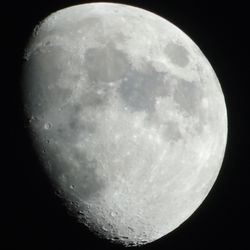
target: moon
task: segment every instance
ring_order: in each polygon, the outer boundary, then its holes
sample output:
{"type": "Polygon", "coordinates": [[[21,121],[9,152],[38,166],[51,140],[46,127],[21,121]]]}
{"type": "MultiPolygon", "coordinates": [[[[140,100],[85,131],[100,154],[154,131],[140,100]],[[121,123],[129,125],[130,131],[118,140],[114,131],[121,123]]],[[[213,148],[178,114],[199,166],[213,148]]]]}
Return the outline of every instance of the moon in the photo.
{"type": "Polygon", "coordinates": [[[23,79],[22,83],[24,112],[29,122],[29,129],[34,147],[51,182],[55,189],[77,220],[99,236],[113,242],[127,246],[143,245],[157,240],[175,229],[194,213],[209,193],[219,173],[224,156],[227,138],[227,112],[223,93],[220,84],[212,67],[197,45],[180,29],[165,19],[148,11],[127,5],[110,3],[89,3],[75,6],[60,10],[50,15],[35,28],[24,54],[23,79]]]}

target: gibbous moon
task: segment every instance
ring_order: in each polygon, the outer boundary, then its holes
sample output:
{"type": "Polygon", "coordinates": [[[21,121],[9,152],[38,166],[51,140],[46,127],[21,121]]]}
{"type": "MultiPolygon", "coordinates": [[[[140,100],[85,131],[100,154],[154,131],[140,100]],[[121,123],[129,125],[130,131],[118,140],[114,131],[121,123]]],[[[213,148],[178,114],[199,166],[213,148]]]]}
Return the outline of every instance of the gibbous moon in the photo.
{"type": "Polygon", "coordinates": [[[214,71],[205,56],[194,42],[176,26],[159,16],[139,8],[120,4],[106,3],[90,3],[67,8],[52,14],[36,27],[25,52],[25,59],[23,73],[23,88],[24,111],[29,121],[29,127],[36,151],[52,184],[69,209],[79,221],[101,237],[128,246],[142,245],[157,240],[178,227],[196,210],[208,194],[214,183],[220,170],[224,155],[227,137],[227,113],[222,89],[214,71]]]}

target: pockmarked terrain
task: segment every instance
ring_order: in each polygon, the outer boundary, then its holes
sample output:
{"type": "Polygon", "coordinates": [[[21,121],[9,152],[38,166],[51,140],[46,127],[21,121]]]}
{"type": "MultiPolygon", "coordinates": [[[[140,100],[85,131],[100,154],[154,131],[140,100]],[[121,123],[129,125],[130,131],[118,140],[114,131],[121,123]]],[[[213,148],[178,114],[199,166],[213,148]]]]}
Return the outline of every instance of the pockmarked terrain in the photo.
{"type": "Polygon", "coordinates": [[[35,148],[53,185],[72,213],[92,231],[109,240],[129,246],[140,245],[155,241],[175,229],[189,217],[199,206],[212,188],[221,167],[227,138],[227,114],[223,93],[215,73],[210,64],[198,47],[188,36],[170,22],[150,12],[131,6],[107,3],[94,3],[75,6],[53,13],[36,27],[27,47],[23,72],[23,91],[24,109],[29,125],[35,148]]]}

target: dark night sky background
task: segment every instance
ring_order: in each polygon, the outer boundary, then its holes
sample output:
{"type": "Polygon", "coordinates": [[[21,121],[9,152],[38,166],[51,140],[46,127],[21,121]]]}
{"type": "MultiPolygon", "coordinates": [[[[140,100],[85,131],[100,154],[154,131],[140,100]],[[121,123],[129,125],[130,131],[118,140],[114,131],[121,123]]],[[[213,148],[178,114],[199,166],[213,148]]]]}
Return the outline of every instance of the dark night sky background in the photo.
{"type": "MultiPolygon", "coordinates": [[[[228,112],[229,132],[225,158],[220,174],[210,194],[198,210],[180,227],[156,242],[140,247],[140,249],[164,249],[169,250],[184,249],[201,250],[220,249],[248,249],[247,238],[249,234],[249,216],[250,210],[249,203],[249,138],[248,107],[249,71],[249,15],[244,1],[213,1],[115,1],[144,8],[164,17],[176,25],[189,35],[201,49],[212,65],[220,81],[225,96],[228,112]]],[[[117,250],[122,248],[97,238],[87,231],[66,213],[60,202],[55,196],[37,161],[24,128],[20,98],[20,88],[19,83],[23,51],[34,26],[40,21],[54,11],[76,4],[84,3],[88,1],[52,0],[16,1],[1,2],[1,16],[3,20],[1,24],[4,34],[1,40],[5,43],[2,50],[4,68],[2,81],[1,98],[4,102],[2,109],[2,122],[6,127],[2,132],[3,141],[1,181],[3,193],[1,205],[4,210],[1,221],[1,232],[0,249],[61,249],[82,250],[102,249],[117,250]]]]}

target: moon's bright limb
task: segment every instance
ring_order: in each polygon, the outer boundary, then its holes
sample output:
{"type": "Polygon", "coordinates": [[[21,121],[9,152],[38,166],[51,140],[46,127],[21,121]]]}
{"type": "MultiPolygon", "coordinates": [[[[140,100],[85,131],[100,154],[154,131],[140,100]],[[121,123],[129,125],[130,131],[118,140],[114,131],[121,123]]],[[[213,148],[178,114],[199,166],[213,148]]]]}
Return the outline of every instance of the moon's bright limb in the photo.
{"type": "Polygon", "coordinates": [[[49,16],[36,29],[25,54],[24,77],[24,101],[26,114],[30,120],[30,127],[35,144],[48,174],[56,188],[67,202],[69,209],[75,213],[79,220],[101,236],[126,245],[139,245],[154,241],[172,231],[187,219],[200,205],[213,185],[221,166],[224,154],[227,136],[227,115],[224,98],[219,82],[210,64],[200,50],[190,38],[170,22],[150,12],[134,7],[119,4],[103,3],[94,3],[81,5],[61,10],[49,16]]]}

